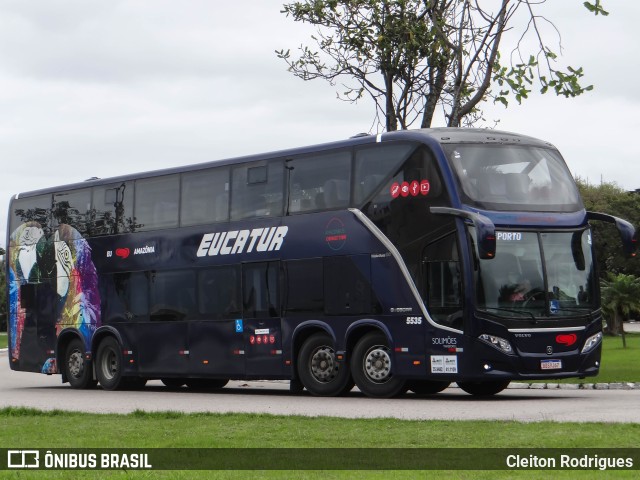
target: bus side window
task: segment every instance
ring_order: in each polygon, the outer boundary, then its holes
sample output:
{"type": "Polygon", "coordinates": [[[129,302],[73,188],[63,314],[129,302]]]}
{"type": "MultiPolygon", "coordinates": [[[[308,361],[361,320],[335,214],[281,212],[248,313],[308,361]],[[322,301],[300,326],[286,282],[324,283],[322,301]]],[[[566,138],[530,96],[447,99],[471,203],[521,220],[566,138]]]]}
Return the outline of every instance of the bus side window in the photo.
{"type": "Polygon", "coordinates": [[[117,184],[104,186],[94,187],[92,191],[92,204],[90,226],[90,236],[96,236],[123,233],[131,231],[135,231],[135,224],[133,214],[133,182],[124,182],[117,184]]]}
{"type": "Polygon", "coordinates": [[[353,256],[346,256],[324,257],[324,264],[325,314],[330,315],[356,315],[372,313],[378,309],[374,304],[371,283],[371,264],[370,255],[355,255],[353,256]]]}
{"type": "Polygon", "coordinates": [[[188,270],[177,270],[175,271],[160,271],[151,273],[150,306],[150,319],[153,321],[179,321],[188,319],[194,317],[197,310],[196,305],[195,272],[188,270]]]}
{"type": "Polygon", "coordinates": [[[211,170],[196,171],[183,174],[181,178],[181,209],[180,220],[181,226],[188,226],[227,221],[229,217],[229,168],[216,168],[211,170]]]}
{"type": "Polygon", "coordinates": [[[257,318],[280,317],[279,280],[279,262],[261,262],[257,263],[242,264],[243,314],[244,318],[257,318]]]}
{"type": "Polygon", "coordinates": [[[409,144],[403,144],[381,145],[377,144],[373,147],[364,147],[356,152],[355,159],[354,198],[354,204],[360,208],[376,193],[382,188],[384,182],[393,176],[394,173],[405,160],[409,154],[415,147],[415,145],[409,144]]]}
{"type": "Polygon", "coordinates": [[[52,195],[40,195],[42,196],[22,198],[11,202],[10,223],[10,231],[15,232],[18,227],[22,224],[30,222],[36,222],[44,230],[49,230],[51,226],[51,219],[52,195]]]}
{"type": "Polygon", "coordinates": [[[284,295],[284,316],[292,316],[307,317],[314,316],[319,317],[323,316],[324,302],[323,262],[322,258],[313,258],[311,259],[283,261],[283,269],[285,277],[285,283],[286,287],[284,295]]]}
{"type": "Polygon", "coordinates": [[[254,217],[278,216],[282,215],[284,191],[283,161],[270,161],[238,166],[232,169],[231,216],[231,220],[237,220],[254,217]]]}
{"type": "Polygon", "coordinates": [[[206,319],[216,319],[235,318],[241,314],[240,283],[240,265],[229,265],[218,267],[208,268],[198,272],[198,291],[199,313],[206,319]]]}
{"type": "Polygon", "coordinates": [[[148,292],[149,288],[148,275],[144,272],[126,272],[122,273],[109,274],[101,276],[100,283],[100,293],[103,300],[103,320],[105,324],[116,322],[137,321],[146,320],[148,316],[148,292]]]}
{"type": "Polygon", "coordinates": [[[170,175],[168,176],[156,177],[137,180],[135,184],[135,206],[134,213],[136,222],[142,231],[164,228],[178,227],[179,203],[179,192],[180,188],[178,175],[170,175]]]}
{"type": "Polygon", "coordinates": [[[76,190],[53,194],[53,206],[52,211],[55,222],[58,225],[66,224],[71,226],[84,236],[88,235],[90,229],[91,189],[76,190]]]}
{"type": "Polygon", "coordinates": [[[289,198],[288,213],[306,212],[326,209],[345,208],[350,204],[351,153],[347,150],[326,154],[299,158],[287,161],[288,182],[290,191],[289,198]]]}

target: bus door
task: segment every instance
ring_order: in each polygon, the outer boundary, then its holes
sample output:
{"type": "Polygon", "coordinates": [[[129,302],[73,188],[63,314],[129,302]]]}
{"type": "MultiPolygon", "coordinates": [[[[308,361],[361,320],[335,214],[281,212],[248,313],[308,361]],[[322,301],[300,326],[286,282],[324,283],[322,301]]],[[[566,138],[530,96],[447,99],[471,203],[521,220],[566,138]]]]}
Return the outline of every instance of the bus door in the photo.
{"type": "Polygon", "coordinates": [[[233,378],[243,376],[245,371],[244,340],[244,328],[241,316],[240,265],[227,265],[202,269],[197,273],[198,297],[198,319],[189,322],[189,344],[190,372],[195,375],[201,375],[205,377],[233,378]]]}
{"type": "Polygon", "coordinates": [[[246,375],[251,376],[260,376],[264,377],[281,375],[283,371],[282,342],[280,308],[279,276],[280,268],[279,261],[248,263],[242,265],[242,281],[243,323],[246,358],[246,375]]]}
{"type": "Polygon", "coordinates": [[[15,347],[19,351],[20,369],[27,371],[41,372],[48,358],[53,358],[56,340],[56,322],[55,313],[57,308],[55,291],[51,285],[45,281],[44,283],[30,283],[17,286],[20,290],[20,308],[24,309],[24,322],[19,337],[19,344],[15,347]]]}
{"type": "Polygon", "coordinates": [[[193,315],[195,307],[195,272],[186,270],[176,271],[155,271],[136,274],[146,276],[149,286],[149,311],[148,321],[135,322],[136,342],[139,354],[139,373],[147,375],[162,375],[175,376],[187,374],[189,366],[188,331],[188,318],[193,315]]]}
{"type": "Polygon", "coordinates": [[[423,252],[423,297],[432,318],[437,324],[463,331],[464,325],[461,271],[455,231],[428,244],[423,252]]]}

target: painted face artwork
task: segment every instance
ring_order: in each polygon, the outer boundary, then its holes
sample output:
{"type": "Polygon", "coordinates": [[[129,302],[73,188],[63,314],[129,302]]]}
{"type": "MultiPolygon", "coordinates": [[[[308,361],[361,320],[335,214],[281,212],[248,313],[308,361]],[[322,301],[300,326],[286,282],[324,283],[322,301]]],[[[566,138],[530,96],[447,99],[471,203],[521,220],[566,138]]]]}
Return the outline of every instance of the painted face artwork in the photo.
{"type": "MultiPolygon", "coordinates": [[[[10,318],[11,341],[9,346],[11,358],[19,360],[27,315],[20,287],[27,284],[34,284],[38,290],[38,300],[54,306],[51,312],[39,312],[38,327],[49,325],[57,335],[66,328],[74,328],[81,332],[88,350],[93,332],[101,325],[100,301],[97,273],[91,257],[91,249],[88,243],[76,229],[64,224],[57,227],[51,235],[46,235],[38,222],[26,222],[16,229],[10,237],[9,276],[10,318]],[[47,290],[39,286],[48,284],[54,287],[47,290]]],[[[42,367],[43,373],[56,373],[58,368],[53,357],[46,360],[42,367]]]]}

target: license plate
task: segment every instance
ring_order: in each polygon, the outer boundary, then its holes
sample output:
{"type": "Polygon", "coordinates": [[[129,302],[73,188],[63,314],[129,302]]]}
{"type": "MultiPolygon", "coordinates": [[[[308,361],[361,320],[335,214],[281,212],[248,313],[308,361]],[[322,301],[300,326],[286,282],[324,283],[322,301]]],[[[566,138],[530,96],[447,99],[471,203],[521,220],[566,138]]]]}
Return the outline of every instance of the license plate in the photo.
{"type": "Polygon", "coordinates": [[[541,360],[541,369],[544,370],[549,370],[562,369],[562,361],[560,360],[541,360]]]}

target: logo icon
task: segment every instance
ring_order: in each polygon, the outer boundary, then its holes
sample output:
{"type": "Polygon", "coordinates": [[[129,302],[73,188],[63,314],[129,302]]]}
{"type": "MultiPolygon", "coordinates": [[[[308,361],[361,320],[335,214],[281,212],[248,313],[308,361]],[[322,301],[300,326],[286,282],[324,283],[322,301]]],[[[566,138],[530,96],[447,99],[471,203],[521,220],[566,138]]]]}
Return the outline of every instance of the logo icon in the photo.
{"type": "Polygon", "coordinates": [[[330,249],[336,251],[343,248],[347,241],[347,234],[345,226],[343,222],[339,218],[333,217],[328,223],[325,228],[325,240],[330,249]]]}
{"type": "Polygon", "coordinates": [[[117,256],[123,259],[125,259],[129,256],[130,252],[130,249],[128,248],[117,248],[115,252],[117,256]]]}
{"type": "Polygon", "coordinates": [[[552,346],[548,346],[547,345],[546,350],[547,355],[552,355],[553,353],[553,348],[552,346]]]}
{"type": "Polygon", "coordinates": [[[235,329],[236,333],[243,333],[243,320],[239,319],[236,319],[235,322],[235,329]]]}
{"type": "Polygon", "coordinates": [[[39,456],[40,452],[37,450],[8,450],[7,455],[7,468],[14,468],[23,469],[30,468],[39,468],[39,456]]]}
{"type": "Polygon", "coordinates": [[[575,334],[560,334],[556,336],[556,342],[561,345],[570,346],[576,343],[577,339],[577,335],[575,334]]]}

